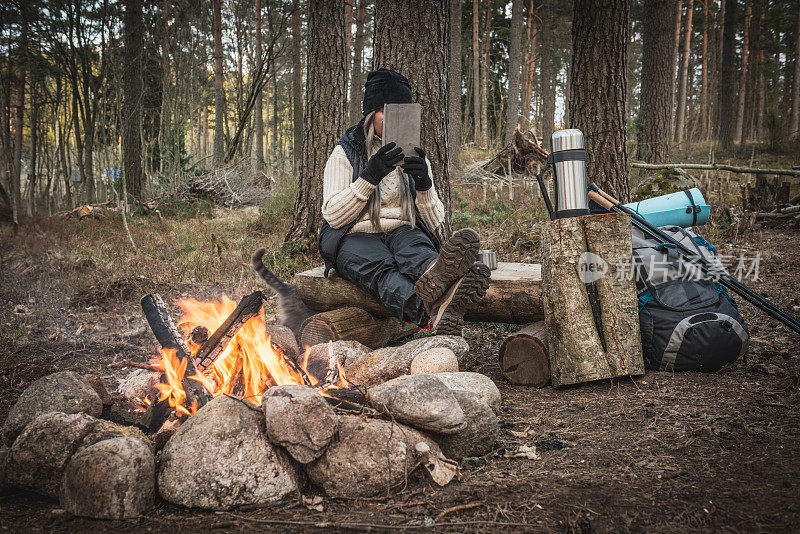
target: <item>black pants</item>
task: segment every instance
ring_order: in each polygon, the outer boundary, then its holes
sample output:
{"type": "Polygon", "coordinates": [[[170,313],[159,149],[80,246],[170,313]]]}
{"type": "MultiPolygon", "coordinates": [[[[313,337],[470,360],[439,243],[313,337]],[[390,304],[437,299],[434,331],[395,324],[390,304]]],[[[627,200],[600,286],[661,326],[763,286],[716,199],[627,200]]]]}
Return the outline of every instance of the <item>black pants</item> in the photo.
{"type": "Polygon", "coordinates": [[[357,232],[346,235],[341,242],[336,262],[336,269],[338,274],[374,296],[395,316],[423,327],[428,324],[429,319],[421,301],[414,291],[414,285],[438,253],[429,239],[421,230],[404,225],[388,233],[369,233],[357,232]]]}

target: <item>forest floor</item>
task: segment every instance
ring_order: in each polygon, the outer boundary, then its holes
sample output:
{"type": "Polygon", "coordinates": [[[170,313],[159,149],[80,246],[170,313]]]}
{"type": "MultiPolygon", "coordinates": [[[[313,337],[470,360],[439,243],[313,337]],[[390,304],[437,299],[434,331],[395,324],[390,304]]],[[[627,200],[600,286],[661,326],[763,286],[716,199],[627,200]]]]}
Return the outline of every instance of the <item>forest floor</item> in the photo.
{"type": "MultiPolygon", "coordinates": [[[[66,516],[55,501],[11,490],[0,495],[0,529],[14,531],[168,531],[249,530],[336,531],[416,529],[487,532],[500,530],[580,532],[643,531],[793,531],[800,525],[800,406],[798,337],[738,298],[752,337],[750,352],[744,359],[715,374],[648,372],[645,376],[560,388],[512,387],[500,375],[495,355],[501,340],[515,325],[470,323],[464,334],[471,348],[461,369],[485,373],[495,381],[503,396],[499,448],[485,457],[463,462],[462,479],[440,488],[416,477],[402,490],[372,499],[325,499],[323,512],[307,510],[296,496],[266,508],[216,513],[186,509],[161,501],[142,518],[126,521],[96,521],[66,516]],[[537,446],[541,460],[506,458],[503,452],[524,444],[537,446]]],[[[194,213],[161,221],[139,216],[130,223],[139,254],[134,256],[119,220],[43,221],[23,226],[17,236],[0,227],[0,422],[25,387],[38,377],[63,369],[100,374],[111,388],[130,370],[106,367],[116,358],[145,361],[155,348],[139,309],[139,296],[157,290],[169,301],[184,295],[207,300],[225,293],[234,298],[261,287],[249,267],[248,257],[257,246],[272,246],[268,265],[285,278],[318,262],[301,251],[277,251],[289,210],[280,211],[280,194],[259,209],[215,210],[213,219],[194,213]]],[[[771,224],[741,230],[709,226],[701,231],[726,255],[760,256],[759,281],[745,283],[797,315],[800,265],[800,232],[797,227],[771,224]]],[[[504,260],[538,262],[538,238],[530,226],[542,209],[532,195],[519,194],[513,204],[494,199],[480,203],[478,191],[462,188],[454,195],[455,226],[475,225],[504,260]]]]}

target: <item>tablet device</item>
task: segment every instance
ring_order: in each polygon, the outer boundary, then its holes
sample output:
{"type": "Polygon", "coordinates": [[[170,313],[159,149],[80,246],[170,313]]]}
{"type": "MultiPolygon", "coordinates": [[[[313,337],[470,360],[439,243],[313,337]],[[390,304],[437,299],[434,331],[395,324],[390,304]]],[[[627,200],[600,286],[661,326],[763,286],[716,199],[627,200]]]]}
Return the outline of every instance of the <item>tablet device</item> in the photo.
{"type": "Polygon", "coordinates": [[[413,148],[420,146],[421,106],[418,102],[408,104],[385,104],[382,134],[382,142],[384,146],[392,142],[402,149],[404,157],[418,157],[418,153],[413,148]]]}

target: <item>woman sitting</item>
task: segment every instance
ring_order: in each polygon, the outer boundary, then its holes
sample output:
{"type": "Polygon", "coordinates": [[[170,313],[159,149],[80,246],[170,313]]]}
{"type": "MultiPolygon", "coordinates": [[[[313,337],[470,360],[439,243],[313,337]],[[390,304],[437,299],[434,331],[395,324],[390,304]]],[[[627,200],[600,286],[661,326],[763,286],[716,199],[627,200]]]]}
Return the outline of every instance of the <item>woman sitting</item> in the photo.
{"type": "Polygon", "coordinates": [[[408,80],[400,74],[384,68],[367,74],[363,104],[364,119],[346,131],[329,157],[324,172],[322,216],[324,220],[319,239],[319,250],[326,263],[326,274],[334,266],[338,274],[374,296],[395,316],[423,327],[430,326],[434,333],[461,335],[464,311],[483,297],[489,285],[489,268],[476,260],[480,243],[477,233],[470,229],[458,230],[441,246],[435,234],[444,220],[444,207],[433,186],[431,166],[422,148],[416,147],[417,155],[404,157],[401,150],[392,143],[382,146],[383,106],[389,103],[412,103],[412,92],[408,80]]]}

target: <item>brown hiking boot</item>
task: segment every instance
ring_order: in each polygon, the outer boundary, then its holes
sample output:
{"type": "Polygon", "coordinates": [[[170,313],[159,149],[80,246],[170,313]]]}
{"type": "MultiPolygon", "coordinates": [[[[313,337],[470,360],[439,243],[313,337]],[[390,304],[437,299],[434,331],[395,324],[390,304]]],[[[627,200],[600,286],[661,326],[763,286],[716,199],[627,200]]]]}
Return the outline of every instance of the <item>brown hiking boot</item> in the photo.
{"type": "Polygon", "coordinates": [[[474,230],[468,228],[456,231],[443,245],[437,258],[434,259],[416,283],[414,288],[416,293],[420,298],[425,306],[426,310],[430,311],[436,303],[454,283],[465,275],[476,260],[480,246],[480,238],[474,230]]]}
{"type": "Polygon", "coordinates": [[[490,270],[486,265],[480,262],[476,262],[470,268],[466,274],[454,283],[435,306],[431,316],[431,328],[434,335],[460,335],[464,324],[463,317],[464,313],[468,308],[477,304],[485,295],[490,283],[490,270]]]}

